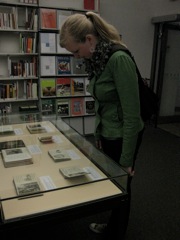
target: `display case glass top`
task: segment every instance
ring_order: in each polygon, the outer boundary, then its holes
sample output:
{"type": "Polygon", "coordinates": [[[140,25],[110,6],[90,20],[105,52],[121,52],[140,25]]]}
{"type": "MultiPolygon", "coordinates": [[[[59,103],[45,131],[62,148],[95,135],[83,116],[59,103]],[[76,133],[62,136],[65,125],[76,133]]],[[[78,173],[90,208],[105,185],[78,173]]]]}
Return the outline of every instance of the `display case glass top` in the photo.
{"type": "Polygon", "coordinates": [[[19,219],[27,219],[33,216],[39,216],[53,212],[61,211],[64,209],[74,208],[101,201],[105,202],[109,199],[114,199],[125,196],[126,192],[128,177],[126,172],[117,164],[110,159],[101,152],[84,137],[79,134],[69,126],[61,119],[47,119],[36,114],[30,114],[28,119],[28,115],[3,116],[1,120],[0,133],[1,137],[0,144],[1,151],[0,162],[0,188],[1,210],[1,218],[3,223],[11,222],[15,222],[19,219]]]}

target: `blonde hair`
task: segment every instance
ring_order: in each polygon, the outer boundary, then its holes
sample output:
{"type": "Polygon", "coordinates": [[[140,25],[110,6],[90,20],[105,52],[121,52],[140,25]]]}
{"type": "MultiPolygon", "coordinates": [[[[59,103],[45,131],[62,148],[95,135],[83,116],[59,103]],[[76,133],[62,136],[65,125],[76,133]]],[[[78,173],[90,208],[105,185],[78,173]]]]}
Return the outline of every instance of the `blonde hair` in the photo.
{"type": "Polygon", "coordinates": [[[60,33],[60,46],[65,48],[68,37],[72,37],[74,41],[78,42],[85,42],[87,33],[88,34],[92,34],[96,36],[101,40],[102,40],[106,42],[110,42],[116,44],[123,44],[119,33],[115,27],[108,23],[97,14],[93,12],[88,12],[85,14],[81,14],[77,13],[70,16],[66,19],[61,28],[60,33]]]}

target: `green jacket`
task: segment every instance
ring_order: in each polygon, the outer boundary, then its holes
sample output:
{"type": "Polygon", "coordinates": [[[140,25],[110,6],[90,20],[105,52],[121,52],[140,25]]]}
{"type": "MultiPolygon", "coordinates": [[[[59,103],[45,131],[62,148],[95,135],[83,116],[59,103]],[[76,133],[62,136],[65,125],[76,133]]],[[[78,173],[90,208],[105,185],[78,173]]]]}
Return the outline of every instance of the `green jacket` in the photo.
{"type": "Polygon", "coordinates": [[[122,137],[123,141],[122,152],[120,160],[120,164],[125,167],[132,166],[133,161],[133,157],[135,150],[137,138],[139,131],[143,129],[144,124],[140,116],[140,107],[138,85],[138,81],[136,73],[135,65],[131,58],[123,51],[116,51],[110,58],[106,65],[104,70],[98,79],[96,75],[93,79],[92,78],[89,84],[88,90],[95,99],[95,111],[96,115],[95,126],[95,130],[94,132],[96,139],[100,139],[100,135],[108,139],[116,139],[122,137]]]}

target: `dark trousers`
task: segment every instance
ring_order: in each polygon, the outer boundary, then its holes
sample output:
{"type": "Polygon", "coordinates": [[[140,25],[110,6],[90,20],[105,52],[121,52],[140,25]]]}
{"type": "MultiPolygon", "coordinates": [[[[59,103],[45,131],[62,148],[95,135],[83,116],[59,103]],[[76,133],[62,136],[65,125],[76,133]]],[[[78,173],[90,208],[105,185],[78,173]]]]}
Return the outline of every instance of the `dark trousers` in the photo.
{"type": "MultiPolygon", "coordinates": [[[[105,238],[103,239],[111,239],[113,235],[115,237],[112,239],[116,239],[120,240],[124,238],[128,224],[130,211],[131,197],[131,185],[132,177],[129,176],[128,181],[128,188],[127,186],[128,195],[127,200],[123,201],[120,202],[119,206],[112,210],[112,211],[108,224],[108,226],[105,232],[105,238]]],[[[122,149],[122,139],[114,140],[108,140],[104,138],[101,139],[103,152],[107,155],[112,159],[118,163],[121,155],[122,149]]],[[[133,160],[133,168],[134,170],[135,163],[139,149],[141,144],[144,131],[144,129],[139,133],[135,152],[133,160]]]]}

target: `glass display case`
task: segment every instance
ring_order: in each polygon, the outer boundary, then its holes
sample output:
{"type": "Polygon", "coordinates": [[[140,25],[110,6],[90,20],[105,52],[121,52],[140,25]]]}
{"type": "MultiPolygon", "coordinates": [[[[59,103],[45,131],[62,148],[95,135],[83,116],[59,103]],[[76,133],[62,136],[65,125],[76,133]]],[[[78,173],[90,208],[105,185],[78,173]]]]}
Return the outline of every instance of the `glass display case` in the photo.
{"type": "Polygon", "coordinates": [[[100,151],[84,137],[80,135],[61,119],[41,117],[38,113],[37,114],[1,116],[0,137],[0,149],[1,153],[0,158],[0,208],[1,212],[0,231],[6,231],[12,227],[21,227],[29,224],[33,220],[33,224],[38,224],[45,221],[58,221],[87,214],[97,213],[97,211],[105,211],[120,204],[121,201],[126,201],[128,196],[127,189],[128,175],[120,166],[106,156],[100,151]]]}

